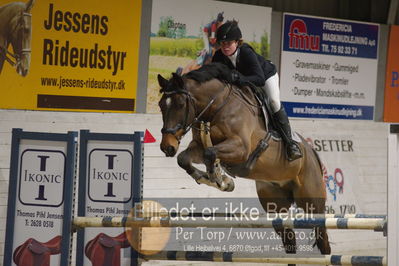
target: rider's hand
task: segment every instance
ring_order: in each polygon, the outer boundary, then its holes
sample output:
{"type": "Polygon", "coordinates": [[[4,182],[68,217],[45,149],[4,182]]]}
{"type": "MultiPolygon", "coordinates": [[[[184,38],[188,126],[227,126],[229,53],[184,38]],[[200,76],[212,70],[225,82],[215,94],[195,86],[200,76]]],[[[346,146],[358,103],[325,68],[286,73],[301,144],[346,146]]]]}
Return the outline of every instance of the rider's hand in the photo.
{"type": "Polygon", "coordinates": [[[232,70],[231,76],[232,82],[233,84],[240,85],[241,81],[240,83],[240,73],[238,71],[234,70],[232,70]]]}

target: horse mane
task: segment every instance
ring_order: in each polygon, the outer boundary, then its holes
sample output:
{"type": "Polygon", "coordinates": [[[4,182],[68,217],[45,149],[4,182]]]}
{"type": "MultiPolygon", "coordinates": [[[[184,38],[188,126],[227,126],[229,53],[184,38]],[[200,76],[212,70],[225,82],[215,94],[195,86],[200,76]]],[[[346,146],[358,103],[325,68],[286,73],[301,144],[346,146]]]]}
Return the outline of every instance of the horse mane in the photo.
{"type": "Polygon", "coordinates": [[[168,82],[161,86],[160,93],[173,92],[177,92],[176,88],[181,89],[185,89],[183,78],[190,79],[194,80],[200,83],[204,83],[213,79],[217,79],[221,81],[221,82],[232,83],[231,71],[226,65],[219,63],[211,63],[207,64],[196,70],[194,70],[182,76],[181,76],[176,73],[172,72],[172,77],[168,82]]]}
{"type": "Polygon", "coordinates": [[[211,64],[207,64],[196,70],[194,70],[184,75],[183,77],[190,79],[192,79],[200,83],[203,83],[209,81],[213,79],[219,79],[220,81],[225,82],[232,83],[231,70],[225,65],[221,63],[209,63],[211,64]]]}

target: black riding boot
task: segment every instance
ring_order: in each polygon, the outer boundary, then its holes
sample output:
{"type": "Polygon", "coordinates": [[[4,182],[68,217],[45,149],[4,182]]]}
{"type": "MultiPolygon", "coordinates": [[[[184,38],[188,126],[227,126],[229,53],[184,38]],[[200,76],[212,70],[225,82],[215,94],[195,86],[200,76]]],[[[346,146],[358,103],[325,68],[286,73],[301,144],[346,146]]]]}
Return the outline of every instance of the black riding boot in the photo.
{"type": "Polygon", "coordinates": [[[302,153],[300,149],[298,144],[292,139],[291,129],[287,114],[282,106],[279,111],[273,114],[274,121],[276,122],[277,126],[277,128],[285,143],[287,151],[287,160],[292,161],[302,157],[302,153]]]}

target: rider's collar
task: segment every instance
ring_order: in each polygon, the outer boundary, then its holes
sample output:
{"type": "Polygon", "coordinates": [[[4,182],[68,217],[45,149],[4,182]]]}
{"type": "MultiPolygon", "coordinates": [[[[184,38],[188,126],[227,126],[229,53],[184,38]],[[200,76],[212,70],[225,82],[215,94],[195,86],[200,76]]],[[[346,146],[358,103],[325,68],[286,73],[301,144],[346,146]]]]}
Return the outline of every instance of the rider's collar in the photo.
{"type": "Polygon", "coordinates": [[[236,66],[237,57],[239,53],[239,48],[238,46],[236,50],[232,55],[228,56],[228,57],[232,63],[235,68],[236,66]]]}

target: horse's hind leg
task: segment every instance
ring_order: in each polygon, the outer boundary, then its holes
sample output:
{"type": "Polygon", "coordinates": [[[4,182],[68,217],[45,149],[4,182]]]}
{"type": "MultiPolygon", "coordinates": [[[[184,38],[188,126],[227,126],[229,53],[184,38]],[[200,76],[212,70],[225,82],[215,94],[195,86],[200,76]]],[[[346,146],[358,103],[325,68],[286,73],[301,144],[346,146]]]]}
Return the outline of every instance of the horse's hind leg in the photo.
{"type": "MultiPolygon", "coordinates": [[[[293,202],[292,192],[283,189],[278,186],[268,182],[257,181],[256,183],[257,193],[261,204],[265,211],[270,214],[277,213],[282,213],[287,212],[293,202]]],[[[281,237],[285,250],[286,254],[296,254],[296,242],[295,233],[292,229],[288,228],[278,227],[274,227],[276,233],[281,237]]],[[[293,266],[296,264],[289,264],[289,266],[293,266]]]]}
{"type": "MultiPolygon", "coordinates": [[[[321,214],[325,214],[326,192],[325,184],[323,180],[323,176],[319,159],[316,152],[303,140],[304,144],[305,165],[302,166],[301,174],[299,177],[300,185],[295,188],[294,193],[294,198],[297,206],[303,208],[306,213],[321,214]]],[[[327,231],[325,227],[316,227],[315,232],[316,244],[322,254],[331,254],[331,248],[328,239],[327,231]]]]}
{"type": "Polygon", "coordinates": [[[318,247],[321,253],[326,255],[331,254],[331,248],[329,243],[328,236],[326,228],[322,227],[317,227],[316,229],[315,227],[316,241],[317,247],[318,247]]]}
{"type": "MultiPolygon", "coordinates": [[[[305,213],[314,214],[325,214],[325,204],[326,200],[325,189],[324,183],[321,176],[314,174],[316,173],[311,174],[307,173],[309,174],[302,179],[304,180],[308,180],[303,183],[301,187],[297,188],[294,192],[294,198],[296,203],[298,207],[303,208],[305,213]]],[[[328,239],[327,231],[325,227],[315,227],[315,234],[316,244],[322,254],[330,254],[331,250],[330,245],[328,239]]]]}
{"type": "MultiPolygon", "coordinates": [[[[314,214],[324,214],[325,208],[325,199],[321,198],[303,198],[299,199],[296,199],[297,206],[304,209],[305,213],[314,214]]],[[[328,238],[327,229],[324,227],[316,227],[314,228],[315,238],[316,244],[322,255],[323,254],[331,254],[331,249],[328,238]]],[[[308,218],[312,218],[311,214],[308,218]]]]}
{"type": "MultiPolygon", "coordinates": [[[[314,231],[315,234],[316,244],[322,255],[323,254],[331,254],[331,249],[330,244],[328,238],[327,229],[324,227],[318,227],[314,228],[315,232],[314,231]]],[[[308,200],[308,204],[312,204],[313,205],[315,209],[315,213],[324,214],[325,212],[325,198],[313,198],[308,200]]]]}

